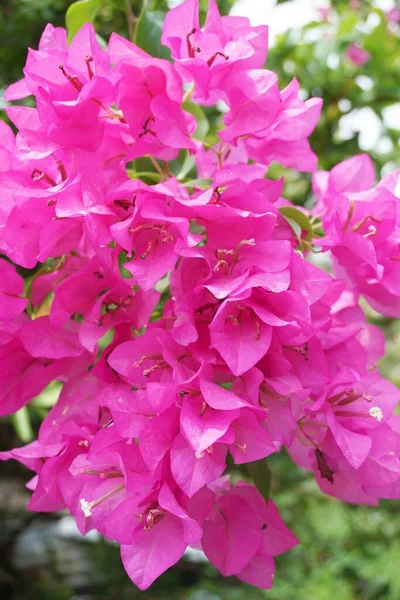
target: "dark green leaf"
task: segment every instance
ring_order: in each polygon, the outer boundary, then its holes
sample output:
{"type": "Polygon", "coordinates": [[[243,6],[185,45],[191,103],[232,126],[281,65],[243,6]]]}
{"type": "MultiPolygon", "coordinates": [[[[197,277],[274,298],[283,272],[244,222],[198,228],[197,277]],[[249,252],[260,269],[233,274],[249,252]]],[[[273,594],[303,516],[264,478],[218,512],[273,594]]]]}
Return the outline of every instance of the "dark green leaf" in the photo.
{"type": "Polygon", "coordinates": [[[124,250],[119,254],[118,259],[119,269],[121,276],[125,279],[130,279],[132,278],[132,274],[124,267],[124,263],[127,262],[127,252],[124,250]]]}
{"type": "Polygon", "coordinates": [[[126,0],[110,0],[111,5],[126,13],[127,11],[127,7],[126,0]]]}
{"type": "Polygon", "coordinates": [[[161,295],[160,299],[153,312],[150,319],[151,322],[157,321],[161,318],[165,304],[170,297],[170,292],[169,285],[163,292],[161,295]]]}
{"type": "Polygon", "coordinates": [[[259,492],[264,498],[267,502],[269,497],[270,492],[271,480],[271,473],[266,459],[263,459],[246,464],[250,476],[255,486],[259,492]]]}
{"type": "Polygon", "coordinates": [[[169,49],[161,45],[160,39],[165,15],[162,11],[151,11],[148,10],[147,2],[144,2],[139,18],[136,24],[135,31],[134,42],[141,48],[153,57],[171,60],[170,51],[169,49]]]}

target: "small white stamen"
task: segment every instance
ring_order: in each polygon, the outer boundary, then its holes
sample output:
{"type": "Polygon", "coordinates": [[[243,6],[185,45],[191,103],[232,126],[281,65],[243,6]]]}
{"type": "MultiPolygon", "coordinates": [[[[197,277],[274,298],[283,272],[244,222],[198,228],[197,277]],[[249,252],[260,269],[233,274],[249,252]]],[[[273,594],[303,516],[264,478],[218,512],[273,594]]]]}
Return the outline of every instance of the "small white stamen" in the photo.
{"type": "Polygon", "coordinates": [[[91,516],[91,504],[87,501],[85,499],[81,498],[80,501],[80,506],[83,512],[85,517],[87,518],[91,516]]]}
{"type": "Polygon", "coordinates": [[[373,225],[369,225],[368,229],[368,233],[364,234],[363,237],[366,238],[367,238],[376,234],[377,232],[377,228],[373,225]]]}
{"type": "Polygon", "coordinates": [[[381,422],[383,419],[383,413],[380,407],[376,406],[369,408],[369,414],[379,422],[381,422]]]}
{"type": "Polygon", "coordinates": [[[246,245],[255,246],[256,244],[256,242],[254,238],[250,238],[250,239],[241,240],[240,245],[246,245]]]}

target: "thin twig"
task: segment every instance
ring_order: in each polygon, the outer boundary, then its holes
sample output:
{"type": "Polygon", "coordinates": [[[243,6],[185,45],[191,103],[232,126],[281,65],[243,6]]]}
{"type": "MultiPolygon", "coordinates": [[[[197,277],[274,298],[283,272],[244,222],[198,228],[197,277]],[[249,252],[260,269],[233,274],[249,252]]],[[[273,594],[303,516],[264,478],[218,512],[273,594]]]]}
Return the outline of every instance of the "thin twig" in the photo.
{"type": "Polygon", "coordinates": [[[129,35],[129,39],[134,42],[134,34],[136,22],[137,20],[134,14],[132,9],[131,0],[126,0],[127,18],[128,29],[129,35]]]}
{"type": "Polygon", "coordinates": [[[148,154],[149,155],[145,155],[151,162],[158,173],[163,177],[165,173],[163,171],[157,162],[152,155],[148,154]]]}
{"type": "Polygon", "coordinates": [[[204,147],[208,148],[210,150],[218,157],[219,153],[214,147],[206,142],[203,142],[204,147]]]}
{"type": "Polygon", "coordinates": [[[191,98],[192,95],[195,89],[195,84],[193,84],[185,93],[183,97],[183,101],[182,102],[184,103],[191,98]]]}

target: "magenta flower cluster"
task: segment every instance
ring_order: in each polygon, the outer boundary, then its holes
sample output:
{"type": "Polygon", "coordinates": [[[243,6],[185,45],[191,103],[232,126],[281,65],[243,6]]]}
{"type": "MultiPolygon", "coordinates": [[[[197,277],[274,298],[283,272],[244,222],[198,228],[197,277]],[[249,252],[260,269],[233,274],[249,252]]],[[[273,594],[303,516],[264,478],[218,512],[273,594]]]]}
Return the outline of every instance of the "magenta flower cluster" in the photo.
{"type": "Polygon", "coordinates": [[[382,314],[400,317],[400,202],[395,194],[399,174],[393,174],[374,187],[374,172],[368,156],[358,156],[314,177],[316,208],[300,213],[317,237],[310,240],[304,226],[299,237],[287,200],[281,196],[283,182],[264,178],[269,163],[315,173],[318,160],[307,142],[321,111],[321,99],[301,100],[297,80],[280,92],[275,74],[263,68],[267,51],[267,27],[251,27],[246,18],[220,16],[215,0],[210,0],[206,24],[199,27],[198,0],[187,0],[166,16],[161,42],[170,48],[173,62],[153,57],[122,37],[112,34],[107,51],[98,44],[92,25],[84,25],[68,47],[65,30],[47,25],[37,51],[29,50],[23,79],[7,89],[7,101],[35,96],[36,108],[13,104],[6,111],[18,134],[1,122],[0,155],[0,331],[0,415],[16,412],[54,381],[62,382],[62,393],[40,427],[38,441],[2,454],[1,459],[15,458],[36,473],[28,486],[33,492],[29,508],[35,511],[71,510],[82,533],[94,529],[120,544],[125,570],[142,590],[182,557],[188,545],[200,549],[224,576],[234,575],[255,586],[270,588],[274,577],[274,557],[298,544],[260,484],[236,480],[247,463],[261,469],[265,458],[285,447],[296,465],[314,472],[321,490],[348,502],[376,505],[379,499],[400,497],[400,416],[394,416],[400,390],[380,376],[376,363],[384,353],[383,335],[368,323],[358,303],[360,294],[382,314]],[[196,118],[187,109],[189,96],[193,105],[224,105],[223,128],[214,147],[199,141],[196,118]],[[194,159],[199,179],[189,183],[171,174],[170,164],[182,151],[194,159]],[[153,163],[158,183],[151,185],[128,175],[126,165],[145,155],[153,163]],[[333,256],[335,278],[312,263],[316,245],[333,256]],[[13,265],[33,270],[25,283],[13,265]]]}

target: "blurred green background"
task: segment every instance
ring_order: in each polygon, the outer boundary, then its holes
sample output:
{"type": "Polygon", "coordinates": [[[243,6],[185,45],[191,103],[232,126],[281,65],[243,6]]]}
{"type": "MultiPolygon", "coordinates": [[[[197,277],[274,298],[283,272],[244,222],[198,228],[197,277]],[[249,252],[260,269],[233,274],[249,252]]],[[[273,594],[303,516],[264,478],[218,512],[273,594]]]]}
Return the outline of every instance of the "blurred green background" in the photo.
{"type": "MultiPolygon", "coordinates": [[[[274,589],[262,592],[240,583],[234,578],[224,579],[197,555],[190,556],[161,577],[148,592],[138,592],[125,574],[120,562],[118,548],[93,536],[83,539],[77,535],[70,518],[65,515],[28,514],[25,509],[29,494],[23,487],[30,475],[16,463],[0,464],[0,600],[115,600],[137,598],[179,600],[237,600],[266,598],[272,600],[400,600],[400,534],[399,503],[384,501],[378,509],[346,505],[320,493],[312,477],[293,466],[284,452],[269,459],[273,476],[272,495],[288,525],[302,541],[300,546],[278,558],[274,589]]],[[[294,75],[300,81],[304,98],[314,95],[324,97],[323,115],[310,141],[320,160],[319,168],[330,168],[336,163],[363,150],[371,154],[379,174],[385,174],[400,166],[400,25],[392,22],[383,8],[391,2],[335,0],[328,11],[314,11],[316,17],[301,28],[292,27],[274,38],[266,66],[278,73],[283,88],[294,75]],[[344,49],[354,41],[371,53],[371,60],[361,67],[353,65],[344,58],[344,49]]],[[[1,97],[6,85],[20,78],[28,47],[36,47],[44,24],[64,25],[67,8],[72,4],[66,0],[0,0],[0,110],[6,106],[1,97]]],[[[8,449],[33,436],[52,399],[46,396],[31,404],[18,428],[8,418],[0,421],[0,449],[8,449]]],[[[113,30],[129,36],[126,0],[87,0],[88,7],[96,5],[95,27],[105,41],[113,30]]],[[[369,318],[383,329],[388,340],[387,354],[380,366],[382,373],[400,386],[400,322],[370,313],[369,318]]],[[[298,204],[312,201],[309,175],[285,171],[285,195],[298,204]]],[[[167,6],[166,0],[148,0],[146,18],[152,32],[156,35],[167,6]]],[[[280,10],[301,11],[307,2],[300,0],[273,3],[268,0],[274,20],[280,19],[280,10]]],[[[135,22],[142,8],[142,0],[131,0],[129,5],[135,22]]],[[[205,109],[212,123],[210,141],[220,118],[214,109],[205,109]]],[[[234,0],[217,0],[221,10],[225,15],[234,5],[234,0]]],[[[278,178],[284,170],[272,164],[268,175],[278,178]]],[[[241,5],[261,3],[265,0],[241,0],[241,5]]],[[[203,17],[208,2],[201,0],[203,17]]]]}

